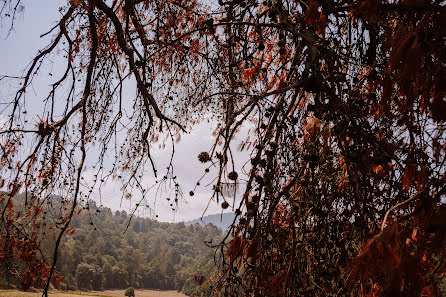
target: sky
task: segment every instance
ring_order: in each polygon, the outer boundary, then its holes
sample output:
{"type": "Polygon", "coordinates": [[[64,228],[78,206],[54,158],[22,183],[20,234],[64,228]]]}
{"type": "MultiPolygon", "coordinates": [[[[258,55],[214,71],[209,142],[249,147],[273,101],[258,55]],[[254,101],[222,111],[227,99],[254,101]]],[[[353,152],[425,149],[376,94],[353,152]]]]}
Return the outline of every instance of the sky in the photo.
{"type": "MultiPolygon", "coordinates": [[[[185,199],[180,204],[179,210],[174,212],[166,199],[169,193],[158,189],[158,195],[155,195],[157,187],[153,188],[148,194],[149,198],[148,204],[154,209],[159,221],[177,222],[190,220],[201,217],[207,208],[206,215],[222,212],[220,205],[213,201],[208,204],[209,200],[212,195],[212,185],[206,186],[216,176],[217,168],[212,169],[207,177],[196,190],[193,197],[189,197],[189,191],[193,189],[197,182],[203,174],[206,167],[198,161],[197,156],[201,151],[207,151],[215,141],[212,133],[215,123],[204,121],[182,136],[182,140],[176,146],[176,153],[174,159],[174,167],[178,182],[181,184],[185,199]]],[[[23,14],[17,19],[13,30],[8,35],[7,24],[2,19],[0,33],[0,75],[21,75],[37,52],[48,42],[51,36],[40,39],[40,35],[46,32],[53,26],[60,16],[58,8],[64,5],[65,0],[47,0],[43,1],[23,0],[24,9],[23,14]]],[[[128,200],[121,200],[122,194],[119,183],[109,182],[102,187],[100,194],[97,188],[92,196],[98,205],[109,207],[114,210],[121,210],[132,211],[138,199],[128,200]]],[[[43,98],[37,94],[44,94],[51,82],[47,75],[35,80],[32,86],[34,94],[29,95],[27,100],[31,100],[33,105],[38,106],[43,98]]],[[[236,169],[239,173],[241,182],[238,197],[243,190],[243,176],[240,169],[248,159],[248,152],[235,152],[236,169]]],[[[167,164],[170,157],[170,151],[158,149],[155,144],[153,154],[160,168],[166,168],[161,164],[167,164]]],[[[3,101],[15,91],[14,86],[2,83],[0,87],[0,101],[3,101]]],[[[147,170],[147,174],[142,179],[144,184],[148,186],[154,184],[155,180],[151,172],[147,170]]],[[[244,128],[234,141],[234,147],[242,142],[248,129],[244,128]]],[[[93,172],[87,169],[84,176],[85,180],[93,179],[93,172]]],[[[54,58],[52,67],[58,67],[57,57],[54,58]]],[[[0,121],[7,116],[0,113],[0,121]]],[[[225,211],[233,211],[229,208],[225,211]]]]}

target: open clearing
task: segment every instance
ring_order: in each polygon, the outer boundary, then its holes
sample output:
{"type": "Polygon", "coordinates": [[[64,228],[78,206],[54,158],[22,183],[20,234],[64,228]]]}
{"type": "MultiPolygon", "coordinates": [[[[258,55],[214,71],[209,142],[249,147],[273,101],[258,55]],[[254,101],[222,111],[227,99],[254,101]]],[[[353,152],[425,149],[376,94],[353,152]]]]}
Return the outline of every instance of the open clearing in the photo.
{"type": "MultiPolygon", "coordinates": [[[[54,297],[74,297],[89,296],[112,297],[124,297],[125,290],[106,290],[108,291],[90,292],[70,292],[54,291],[49,293],[49,296],[54,297]]],[[[176,291],[168,291],[146,290],[135,290],[135,297],[185,297],[185,295],[176,291]]],[[[42,292],[23,292],[15,290],[0,290],[0,297],[40,297],[42,292]]]]}

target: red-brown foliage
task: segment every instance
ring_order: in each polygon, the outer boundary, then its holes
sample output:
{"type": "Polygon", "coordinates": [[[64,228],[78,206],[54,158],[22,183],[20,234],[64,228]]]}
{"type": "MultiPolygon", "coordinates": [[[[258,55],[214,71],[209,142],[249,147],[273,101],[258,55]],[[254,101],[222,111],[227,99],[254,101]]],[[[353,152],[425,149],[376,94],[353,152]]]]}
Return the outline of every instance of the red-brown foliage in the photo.
{"type": "MultiPolygon", "coordinates": [[[[42,236],[42,202],[50,200],[55,191],[62,189],[64,205],[55,235],[56,247],[65,233],[79,203],[91,194],[81,194],[81,181],[91,147],[100,144],[100,160],[92,169],[95,173],[94,185],[101,185],[112,175],[123,183],[123,197],[132,197],[137,188],[143,202],[147,193],[139,182],[148,165],[158,179],[157,165],[149,150],[155,144],[175,143],[181,134],[208,115],[217,121],[215,145],[199,157],[201,162],[208,161],[219,168],[215,178],[213,199],[220,203],[223,185],[238,183],[240,174],[234,175],[231,145],[243,125],[254,127],[249,137],[240,147],[251,151],[244,196],[234,211],[239,219],[221,245],[221,276],[215,286],[216,292],[239,296],[419,296],[438,294],[437,281],[444,276],[446,235],[445,208],[446,137],[445,62],[446,9],[440,1],[292,1],[221,0],[218,7],[207,8],[196,1],[131,1],[75,0],[61,9],[62,16],[50,45],[36,56],[22,80],[22,87],[9,105],[11,117],[1,136],[1,183],[10,194],[2,197],[1,233],[4,238],[15,238],[29,242],[18,249],[9,243],[1,246],[2,260],[19,259],[28,267],[23,275],[25,283],[36,283],[35,275],[54,277],[56,253],[50,271],[39,264],[34,250],[42,236]],[[34,124],[21,125],[27,117],[25,92],[40,64],[58,46],[64,47],[67,69],[46,98],[51,106],[66,106],[61,115],[48,106],[34,124]],[[20,227],[13,218],[21,218],[14,202],[20,190],[32,201],[20,227]],[[123,98],[124,80],[130,76],[138,91],[130,104],[123,98]],[[104,169],[104,159],[110,151],[115,157],[111,168],[104,169]],[[123,143],[115,144],[112,136],[126,128],[123,143]],[[31,151],[23,142],[34,139],[31,151]]],[[[171,181],[177,194],[181,192],[171,163],[159,182],[171,181]]],[[[19,0],[7,0],[10,7],[19,0]]],[[[226,208],[232,205],[226,201],[221,205],[226,208]]]]}

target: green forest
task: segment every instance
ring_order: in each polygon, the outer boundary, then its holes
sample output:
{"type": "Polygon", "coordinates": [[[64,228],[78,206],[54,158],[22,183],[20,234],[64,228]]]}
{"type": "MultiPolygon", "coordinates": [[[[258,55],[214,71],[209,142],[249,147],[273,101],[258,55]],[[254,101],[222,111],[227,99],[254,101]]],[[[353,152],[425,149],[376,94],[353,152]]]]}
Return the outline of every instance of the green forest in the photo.
{"type": "MultiPolygon", "coordinates": [[[[57,271],[64,277],[57,289],[70,290],[84,290],[124,289],[130,286],[137,288],[171,290],[177,290],[189,295],[198,295],[203,291],[207,290],[204,276],[212,275],[215,269],[214,257],[216,249],[210,248],[205,244],[215,243],[222,239],[223,233],[221,229],[211,224],[201,226],[197,223],[187,226],[183,223],[165,223],[147,218],[133,217],[124,211],[113,211],[109,208],[99,207],[94,203],[90,202],[80,214],[74,218],[72,227],[62,243],[58,257],[57,271]]],[[[41,250],[48,261],[54,248],[54,241],[49,235],[42,243],[41,250]]],[[[7,287],[12,284],[20,289],[19,280],[6,276],[0,279],[0,285],[7,287]]],[[[49,216],[57,220],[57,216],[53,215],[49,216]]],[[[47,227],[46,232],[52,233],[47,227]]]]}

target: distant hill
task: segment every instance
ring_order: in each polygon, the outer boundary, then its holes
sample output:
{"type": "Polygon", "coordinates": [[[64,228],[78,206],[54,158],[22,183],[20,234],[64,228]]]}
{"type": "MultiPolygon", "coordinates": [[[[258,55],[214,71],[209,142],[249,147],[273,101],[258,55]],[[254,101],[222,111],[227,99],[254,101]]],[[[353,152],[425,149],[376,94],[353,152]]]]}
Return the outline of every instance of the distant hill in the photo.
{"type": "Polygon", "coordinates": [[[217,227],[225,231],[229,228],[232,223],[234,219],[235,215],[234,213],[224,213],[222,214],[214,214],[205,216],[202,218],[197,219],[185,222],[183,223],[187,226],[193,225],[198,223],[199,225],[204,226],[208,224],[212,224],[217,227]]]}

